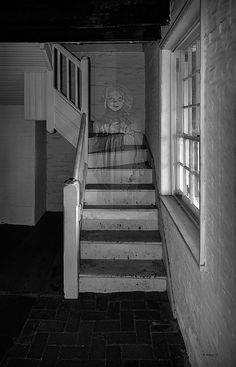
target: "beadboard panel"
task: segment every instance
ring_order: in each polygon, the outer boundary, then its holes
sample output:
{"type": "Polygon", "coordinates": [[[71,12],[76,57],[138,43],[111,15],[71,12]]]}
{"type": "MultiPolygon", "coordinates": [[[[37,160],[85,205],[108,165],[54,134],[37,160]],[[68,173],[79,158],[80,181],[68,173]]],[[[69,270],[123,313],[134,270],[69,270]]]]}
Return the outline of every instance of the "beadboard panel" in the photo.
{"type": "Polygon", "coordinates": [[[0,68],[0,105],[23,105],[24,103],[24,75],[22,71],[11,71],[1,70],[0,68]]]}
{"type": "Polygon", "coordinates": [[[24,112],[26,120],[46,120],[46,107],[47,85],[47,72],[30,72],[24,72],[24,112]]]}
{"type": "Polygon", "coordinates": [[[78,135],[80,126],[81,116],[80,112],[73,107],[61,94],[55,91],[55,110],[54,114],[55,122],[55,129],[71,143],[75,148],[77,145],[78,135]]]}
{"type": "Polygon", "coordinates": [[[46,175],[47,156],[46,147],[46,121],[37,121],[35,127],[35,222],[37,223],[46,210],[46,188],[47,190],[46,183],[47,180],[46,175]]]}
{"type": "Polygon", "coordinates": [[[1,177],[0,186],[0,221],[4,223],[15,224],[24,224],[31,225],[35,224],[34,208],[35,204],[35,199],[34,195],[35,189],[35,121],[24,121],[24,106],[0,106],[0,126],[1,130],[0,141],[0,173],[1,177]]]}
{"type": "Polygon", "coordinates": [[[47,138],[47,211],[63,211],[63,191],[64,183],[68,178],[72,177],[76,151],[74,147],[65,139],[58,133],[52,134],[47,133],[47,138]]]}
{"type": "Polygon", "coordinates": [[[20,43],[0,43],[0,70],[16,70],[20,71],[33,70],[49,70],[49,64],[47,56],[42,44],[41,46],[39,43],[24,43],[18,42],[20,43]]]}

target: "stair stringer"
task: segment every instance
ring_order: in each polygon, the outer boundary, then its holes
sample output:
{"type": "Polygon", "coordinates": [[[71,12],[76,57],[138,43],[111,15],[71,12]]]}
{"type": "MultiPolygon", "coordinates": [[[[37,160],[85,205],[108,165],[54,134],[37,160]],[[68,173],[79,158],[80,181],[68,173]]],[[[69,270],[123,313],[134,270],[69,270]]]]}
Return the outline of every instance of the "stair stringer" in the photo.
{"type": "Polygon", "coordinates": [[[163,261],[165,265],[167,278],[166,284],[166,288],[169,300],[171,305],[171,309],[173,314],[173,317],[176,318],[177,317],[176,312],[175,302],[172,284],[172,281],[170,268],[168,251],[165,238],[165,230],[163,221],[162,217],[160,201],[160,195],[157,182],[156,175],[155,162],[148,143],[147,139],[145,139],[145,144],[147,145],[148,155],[148,161],[152,168],[152,182],[155,189],[156,206],[158,211],[158,228],[159,228],[162,240],[162,247],[163,261]]]}
{"type": "Polygon", "coordinates": [[[54,124],[55,130],[59,132],[63,137],[75,147],[76,147],[78,139],[79,130],[81,121],[81,112],[77,109],[71,104],[69,102],[66,98],[55,90],[54,91],[54,124]]]}

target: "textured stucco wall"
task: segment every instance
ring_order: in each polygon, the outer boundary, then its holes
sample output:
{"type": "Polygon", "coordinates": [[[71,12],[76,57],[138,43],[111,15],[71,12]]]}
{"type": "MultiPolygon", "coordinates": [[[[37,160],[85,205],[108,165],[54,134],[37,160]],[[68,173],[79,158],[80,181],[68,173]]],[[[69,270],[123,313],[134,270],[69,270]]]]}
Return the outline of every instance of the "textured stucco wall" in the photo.
{"type": "Polygon", "coordinates": [[[63,189],[64,183],[68,178],[72,177],[75,155],[75,148],[64,138],[58,133],[53,134],[47,133],[47,211],[63,211],[63,189]]]}
{"type": "MultiPolygon", "coordinates": [[[[236,96],[236,2],[228,0],[206,0],[205,16],[206,32],[206,49],[205,102],[204,106],[205,117],[202,123],[202,134],[203,154],[201,158],[204,163],[204,178],[202,190],[205,190],[204,202],[205,218],[205,235],[204,240],[206,248],[206,272],[201,272],[188,250],[186,244],[172,220],[168,211],[162,205],[161,212],[165,230],[165,236],[168,250],[173,289],[178,320],[184,337],[192,366],[217,367],[232,367],[236,365],[235,337],[236,331],[236,248],[235,244],[236,232],[236,120],[235,100],[236,96]]],[[[154,136],[156,127],[155,120],[151,126],[146,127],[149,137],[154,136]]],[[[159,153],[155,152],[155,162],[159,161],[159,153]]]]}

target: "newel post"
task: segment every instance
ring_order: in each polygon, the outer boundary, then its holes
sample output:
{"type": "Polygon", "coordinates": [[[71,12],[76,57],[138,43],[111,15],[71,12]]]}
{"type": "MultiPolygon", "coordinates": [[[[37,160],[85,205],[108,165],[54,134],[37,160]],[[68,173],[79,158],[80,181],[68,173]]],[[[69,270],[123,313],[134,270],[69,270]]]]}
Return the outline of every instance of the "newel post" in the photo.
{"type": "Polygon", "coordinates": [[[79,249],[80,207],[79,205],[80,201],[80,185],[79,181],[73,179],[69,179],[65,184],[63,192],[64,218],[64,297],[67,299],[77,299],[79,292],[79,249]]]}
{"type": "Polygon", "coordinates": [[[82,85],[82,100],[81,113],[85,113],[86,115],[86,121],[85,140],[86,144],[85,145],[85,161],[87,164],[88,150],[88,134],[89,114],[89,85],[90,81],[89,70],[89,58],[87,57],[82,57],[81,62],[82,85]]]}

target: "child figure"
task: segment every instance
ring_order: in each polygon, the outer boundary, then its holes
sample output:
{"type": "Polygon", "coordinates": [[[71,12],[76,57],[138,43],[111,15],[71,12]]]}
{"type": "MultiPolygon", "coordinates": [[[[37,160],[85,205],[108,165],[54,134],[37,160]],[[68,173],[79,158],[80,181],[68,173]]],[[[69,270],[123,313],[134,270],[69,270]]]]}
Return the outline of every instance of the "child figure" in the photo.
{"type": "Polygon", "coordinates": [[[128,91],[125,87],[118,85],[112,85],[106,88],[104,96],[104,106],[106,110],[104,114],[99,121],[94,123],[94,132],[104,134],[128,134],[133,136],[137,133],[141,133],[140,129],[138,128],[136,119],[130,113],[132,106],[133,99],[128,91]]]}
{"type": "Polygon", "coordinates": [[[108,154],[103,154],[101,159],[104,160],[100,163],[100,167],[104,167],[121,166],[127,163],[125,159],[122,161],[122,156],[119,151],[125,150],[127,146],[132,146],[133,156],[132,163],[136,163],[136,147],[143,144],[143,135],[138,127],[137,121],[130,112],[131,111],[133,99],[128,91],[125,87],[118,85],[112,85],[107,87],[104,94],[104,102],[105,112],[99,120],[94,123],[93,127],[93,131],[96,135],[93,141],[93,148],[95,152],[103,152],[108,154]],[[109,152],[118,152],[111,154],[109,152]]]}

